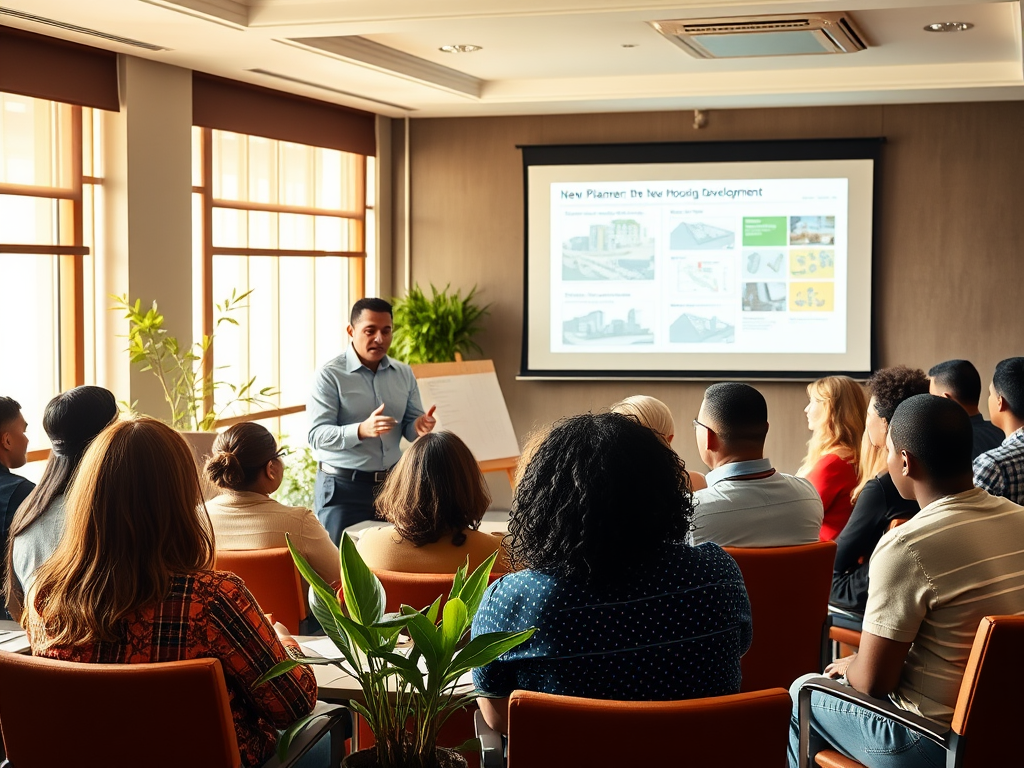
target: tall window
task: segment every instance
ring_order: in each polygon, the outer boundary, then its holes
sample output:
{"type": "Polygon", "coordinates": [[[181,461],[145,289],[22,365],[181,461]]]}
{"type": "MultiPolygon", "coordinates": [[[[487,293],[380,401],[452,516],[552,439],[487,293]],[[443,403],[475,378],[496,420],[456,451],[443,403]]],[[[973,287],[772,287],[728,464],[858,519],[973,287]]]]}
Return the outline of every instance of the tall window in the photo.
{"type": "Polygon", "coordinates": [[[49,445],[38,419],[49,399],[64,389],[95,380],[95,354],[93,340],[96,225],[102,200],[100,116],[98,110],[0,92],[0,283],[4,294],[0,306],[0,361],[0,393],[18,399],[29,418],[30,462],[47,458],[49,445]]]}
{"type": "Polygon", "coordinates": [[[273,385],[280,391],[268,404],[221,410],[232,395],[228,388],[217,389],[214,399],[222,423],[247,419],[246,412],[269,412],[261,419],[273,432],[286,436],[293,447],[304,444],[307,424],[303,412],[314,370],[343,349],[350,304],[363,295],[365,283],[367,193],[365,156],[208,128],[193,128],[194,266],[200,276],[195,296],[197,337],[216,332],[211,365],[217,380],[238,385],[255,377],[257,387],[273,385]],[[229,315],[234,322],[217,323],[217,304],[251,290],[242,309],[229,315]]]}

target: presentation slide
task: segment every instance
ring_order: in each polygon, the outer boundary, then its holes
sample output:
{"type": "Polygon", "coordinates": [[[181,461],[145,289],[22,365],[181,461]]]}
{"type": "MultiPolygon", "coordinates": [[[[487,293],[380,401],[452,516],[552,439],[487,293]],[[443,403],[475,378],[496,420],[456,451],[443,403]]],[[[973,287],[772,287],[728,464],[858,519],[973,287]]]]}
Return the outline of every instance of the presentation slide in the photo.
{"type": "Polygon", "coordinates": [[[873,160],[543,166],[528,167],[529,240],[524,375],[579,376],[636,376],[791,378],[834,372],[865,373],[871,370],[871,255],[873,160]]]}

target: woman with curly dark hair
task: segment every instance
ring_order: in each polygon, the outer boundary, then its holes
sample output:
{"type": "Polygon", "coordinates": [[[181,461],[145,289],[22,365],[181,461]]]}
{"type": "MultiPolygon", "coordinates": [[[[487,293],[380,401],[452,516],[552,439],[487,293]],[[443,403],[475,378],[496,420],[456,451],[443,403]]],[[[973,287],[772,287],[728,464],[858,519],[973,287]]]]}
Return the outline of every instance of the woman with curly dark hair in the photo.
{"type": "Polygon", "coordinates": [[[517,485],[510,515],[509,534],[504,542],[513,571],[489,587],[473,623],[473,634],[537,627],[532,639],[473,674],[477,688],[496,699],[478,699],[487,722],[504,731],[508,696],[515,688],[602,699],[665,700],[732,694],[740,689],[740,658],[751,642],[750,606],[738,565],[713,542],[691,547],[686,542],[694,511],[684,464],[666,443],[632,417],[612,413],[573,416],[556,424],[532,456],[517,485]]]}
{"type": "MultiPolygon", "coordinates": [[[[882,470],[872,473],[855,492],[856,501],[848,523],[836,539],[837,549],[830,602],[835,607],[854,614],[862,615],[866,605],[868,590],[868,562],[878,542],[893,520],[912,517],[920,509],[915,501],[902,499],[882,462],[882,470]]],[[[866,383],[871,394],[867,409],[865,432],[871,445],[884,452],[889,423],[898,405],[911,396],[929,393],[929,380],[923,371],[900,365],[876,371],[866,383]]]]}

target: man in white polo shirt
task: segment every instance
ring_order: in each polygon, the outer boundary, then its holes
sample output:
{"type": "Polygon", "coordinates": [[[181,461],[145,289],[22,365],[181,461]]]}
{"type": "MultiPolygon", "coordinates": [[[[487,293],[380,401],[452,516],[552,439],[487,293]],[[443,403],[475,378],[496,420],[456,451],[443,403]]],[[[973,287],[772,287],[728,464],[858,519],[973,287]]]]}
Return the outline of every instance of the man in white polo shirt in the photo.
{"type": "Polygon", "coordinates": [[[722,546],[751,547],[769,547],[805,544],[818,541],[823,517],[823,503],[810,481],[777,472],[764,454],[764,445],[769,426],[766,401],[758,390],[742,382],[717,383],[707,389],[697,418],[694,422],[697,445],[702,460],[712,471],[706,475],[707,488],[695,492],[696,509],[692,537],[694,545],[710,540],[722,546]]]}
{"type": "MultiPolygon", "coordinates": [[[[888,697],[896,706],[949,726],[976,631],[984,616],[1024,613],[1024,508],[974,487],[971,460],[973,430],[967,413],[953,400],[924,394],[905,399],[894,412],[887,439],[888,470],[901,496],[918,502],[922,510],[908,522],[884,535],[872,555],[869,571],[870,586],[859,653],[836,662],[825,669],[828,677],[844,677],[850,687],[874,697],[888,697]]],[[[945,764],[945,751],[932,742],[895,723],[878,718],[856,705],[816,692],[811,694],[811,755],[829,745],[871,768],[923,768],[945,764]]],[[[796,766],[799,732],[795,719],[791,729],[790,766],[796,766]]],[[[793,698],[806,678],[800,678],[792,687],[793,698]]]]}

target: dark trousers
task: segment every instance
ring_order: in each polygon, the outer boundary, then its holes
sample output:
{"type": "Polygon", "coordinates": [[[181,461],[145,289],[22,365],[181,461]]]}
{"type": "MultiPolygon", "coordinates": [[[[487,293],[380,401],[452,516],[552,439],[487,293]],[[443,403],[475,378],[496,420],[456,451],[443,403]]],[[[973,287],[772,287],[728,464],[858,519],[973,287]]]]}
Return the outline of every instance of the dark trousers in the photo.
{"type": "Polygon", "coordinates": [[[374,500],[381,484],[349,480],[325,473],[318,468],[315,486],[315,512],[335,544],[339,546],[342,531],[349,526],[365,521],[376,519],[374,500]]]}

